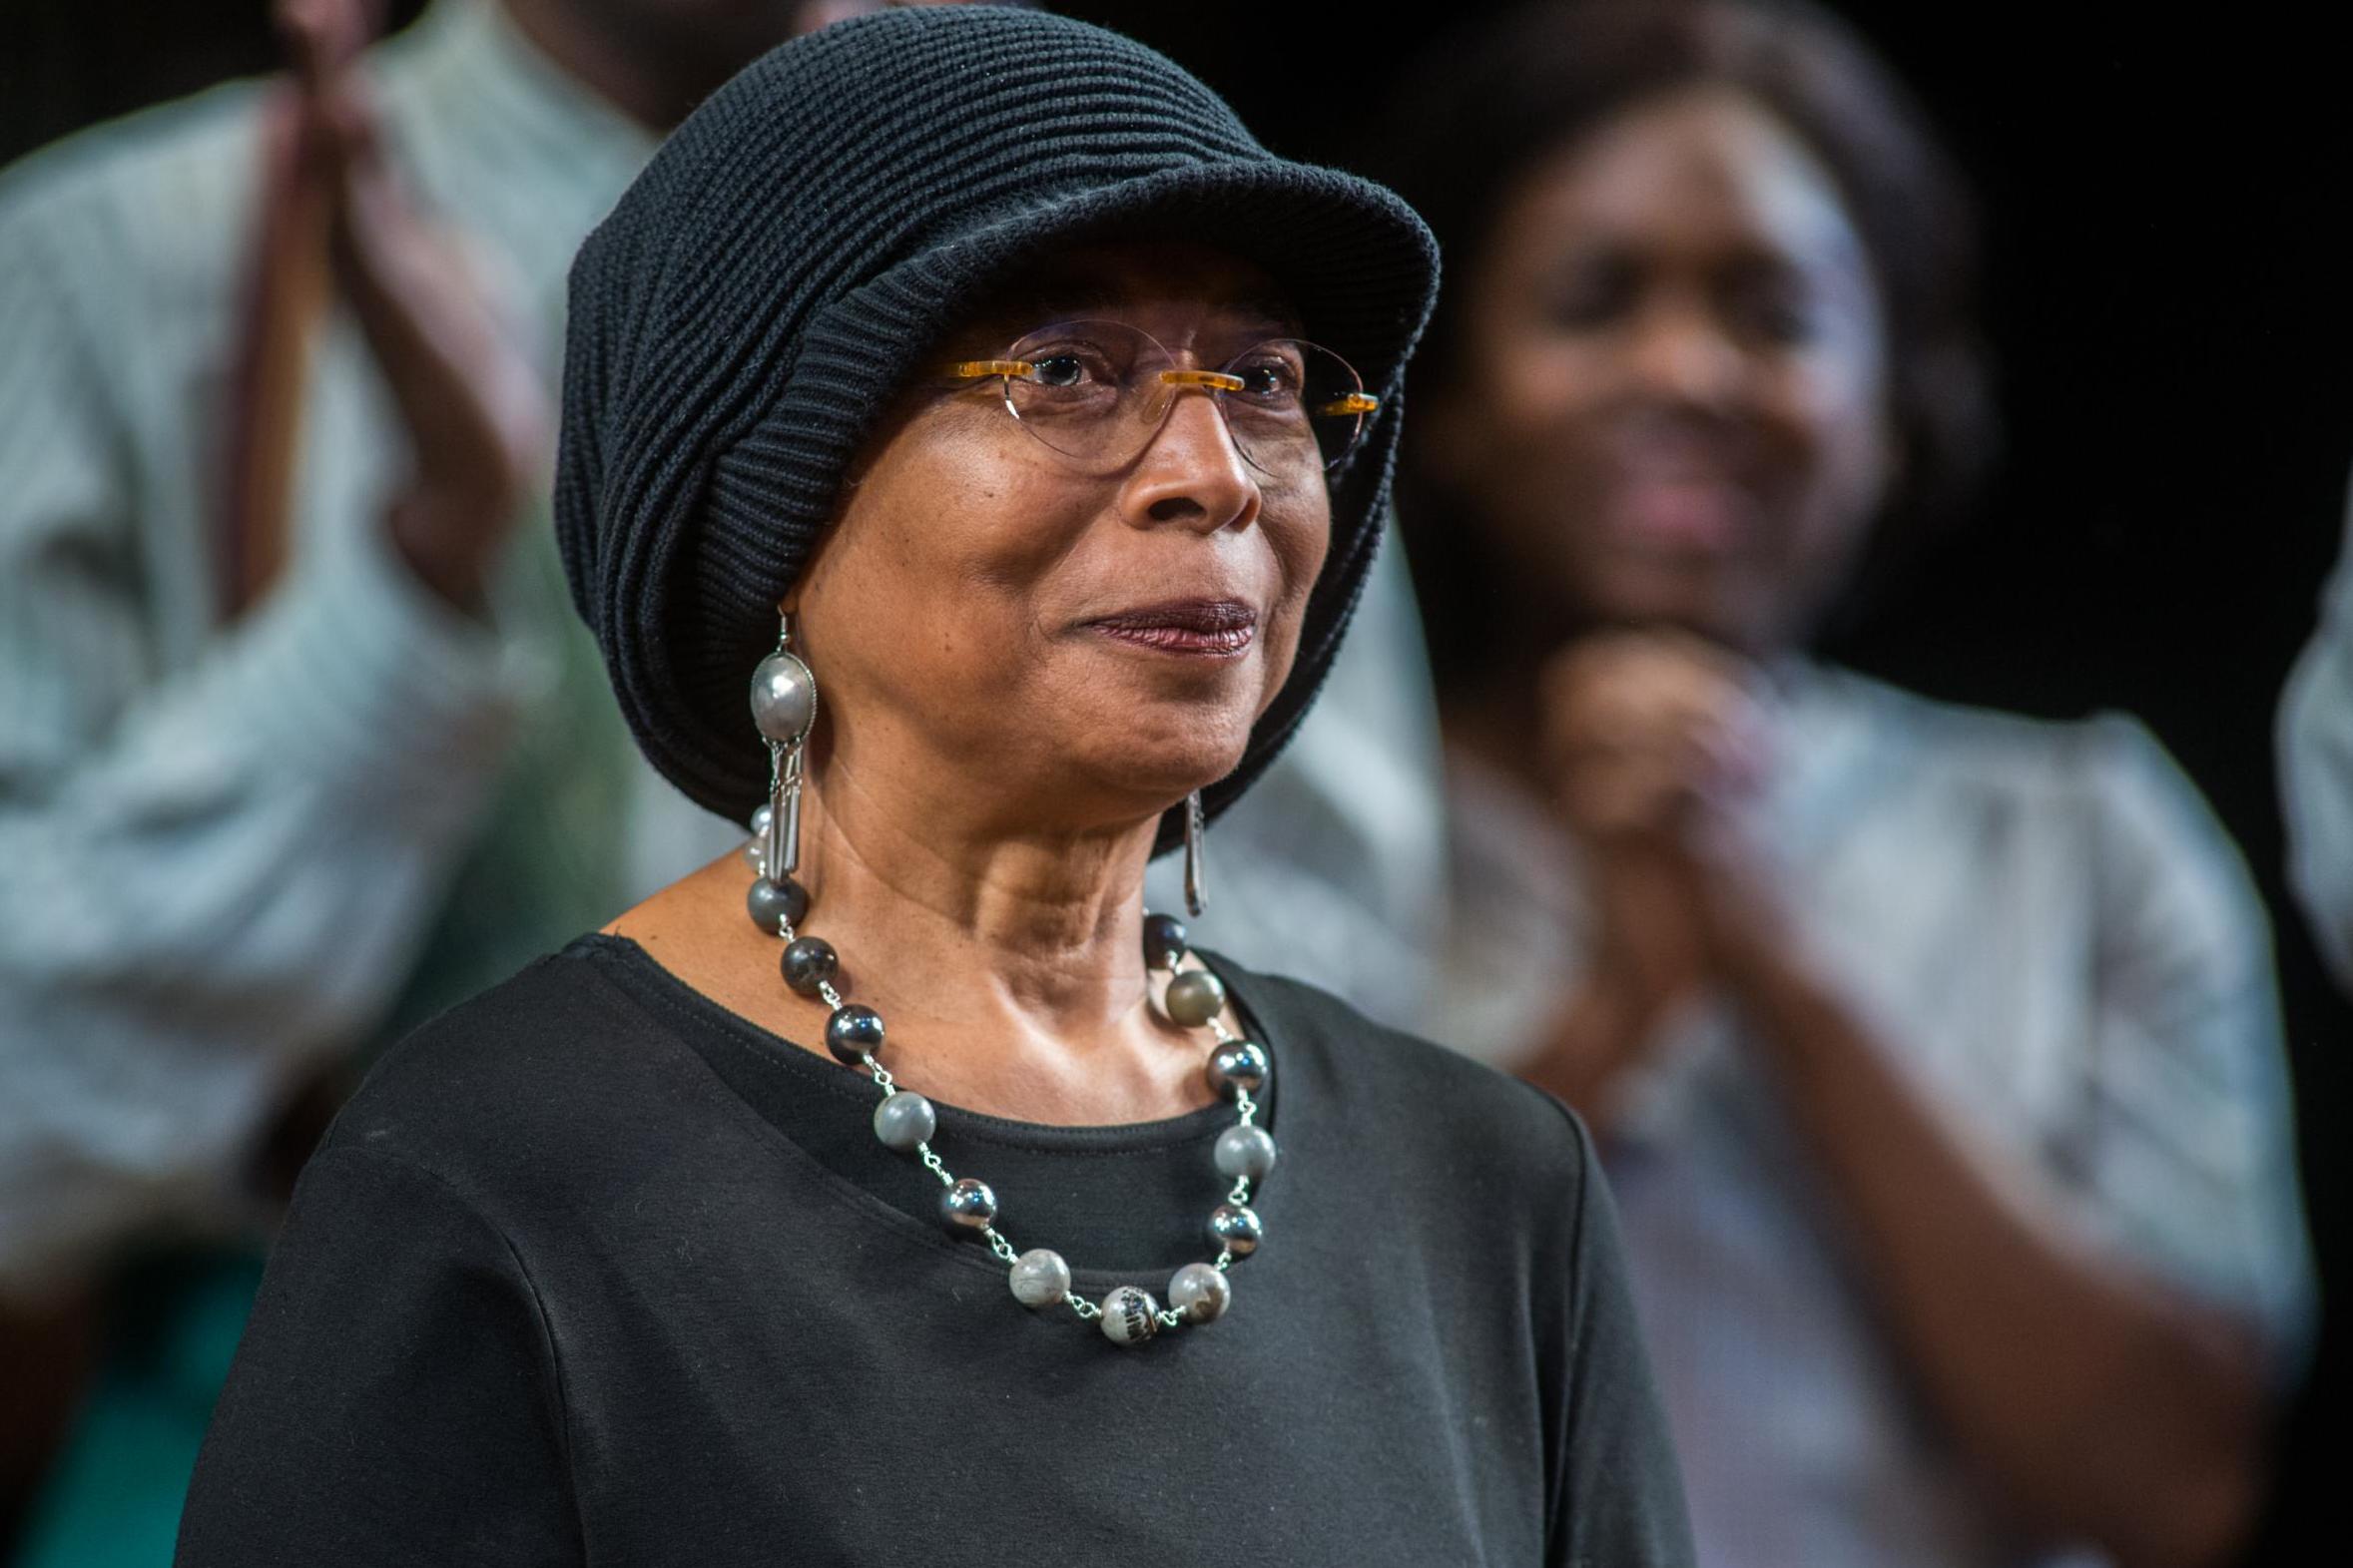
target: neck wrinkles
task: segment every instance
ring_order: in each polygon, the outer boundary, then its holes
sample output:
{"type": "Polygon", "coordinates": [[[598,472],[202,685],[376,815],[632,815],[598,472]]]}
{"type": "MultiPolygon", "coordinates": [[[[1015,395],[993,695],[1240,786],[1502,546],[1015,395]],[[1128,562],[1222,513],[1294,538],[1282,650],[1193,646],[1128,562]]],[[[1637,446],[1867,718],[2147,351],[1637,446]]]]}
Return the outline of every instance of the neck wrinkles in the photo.
{"type": "Polygon", "coordinates": [[[1075,1044],[1134,1018],[1146,996],[1146,974],[1140,947],[1143,873],[1157,819],[1115,828],[1007,834],[930,796],[873,789],[838,763],[805,785],[802,881],[812,890],[811,928],[835,944],[866,985],[884,988],[900,1012],[943,1019],[970,1018],[978,1007],[1075,1044]]]}

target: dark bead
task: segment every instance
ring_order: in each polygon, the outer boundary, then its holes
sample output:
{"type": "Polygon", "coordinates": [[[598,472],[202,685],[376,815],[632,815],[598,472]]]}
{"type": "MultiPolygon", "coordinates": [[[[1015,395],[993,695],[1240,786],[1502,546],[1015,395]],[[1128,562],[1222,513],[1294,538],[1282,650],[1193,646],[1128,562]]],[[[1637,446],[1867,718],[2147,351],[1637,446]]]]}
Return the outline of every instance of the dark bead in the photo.
{"type": "Polygon", "coordinates": [[[1212,1155],[1217,1168],[1224,1177],[1260,1182],[1269,1174],[1278,1157],[1277,1145],[1269,1133],[1254,1125],[1240,1125],[1228,1129],[1218,1138],[1212,1155]]]}
{"type": "Polygon", "coordinates": [[[800,936],[784,949],[781,964],[783,977],[791,989],[804,996],[815,997],[820,995],[822,985],[833,980],[839,973],[838,955],[828,942],[814,936],[800,936]]]}
{"type": "Polygon", "coordinates": [[[1271,1072],[1271,1064],[1264,1050],[1253,1041],[1231,1040],[1220,1044],[1211,1054],[1206,1069],[1206,1077],[1213,1090],[1225,1098],[1233,1099],[1237,1089],[1256,1095],[1271,1072]]]}
{"type": "Polygon", "coordinates": [[[991,1226],[998,1213],[997,1200],[985,1183],[973,1178],[961,1178],[941,1193],[939,1202],[942,1219],[953,1229],[978,1232],[991,1226]]]}
{"type": "Polygon", "coordinates": [[[884,1038],[883,1020],[873,1008],[852,1002],[836,1009],[830,1017],[826,1031],[826,1041],[829,1051],[846,1065],[861,1066],[865,1055],[880,1052],[884,1038]]]}
{"type": "Polygon", "coordinates": [[[1150,914],[1145,917],[1143,932],[1143,949],[1148,967],[1159,969],[1173,969],[1187,950],[1188,934],[1185,925],[1173,916],[1162,914],[1150,914]]]}
{"type": "Polygon", "coordinates": [[[1247,1258],[1257,1250],[1263,1239],[1263,1226],[1255,1212],[1248,1206],[1229,1202],[1218,1207],[1210,1218],[1208,1230],[1211,1241],[1237,1258],[1247,1258]]]}
{"type": "Polygon", "coordinates": [[[1205,1026],[1223,1011],[1226,999],[1223,984],[1213,972],[1203,969],[1180,972],[1170,980],[1166,994],[1166,1011],[1172,1020],[1186,1027],[1205,1026]]]}
{"type": "Polygon", "coordinates": [[[771,935],[779,934],[780,919],[798,925],[806,915],[809,902],[808,892],[797,881],[788,877],[779,882],[762,875],[752,883],[747,894],[747,908],[754,923],[771,935]]]}

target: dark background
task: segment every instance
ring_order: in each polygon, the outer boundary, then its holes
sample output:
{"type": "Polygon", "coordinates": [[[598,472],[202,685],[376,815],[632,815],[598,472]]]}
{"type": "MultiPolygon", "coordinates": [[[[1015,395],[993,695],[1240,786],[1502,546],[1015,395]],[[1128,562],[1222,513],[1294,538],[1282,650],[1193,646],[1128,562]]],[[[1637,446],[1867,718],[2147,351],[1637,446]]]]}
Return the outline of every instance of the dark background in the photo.
{"type": "MultiPolygon", "coordinates": [[[[2316,594],[2339,541],[2353,447],[2353,246],[2342,237],[2353,196],[2353,125],[2340,57],[2311,22],[2301,31],[2251,7],[2237,28],[2199,7],[2197,27],[2159,25],[2141,7],[1853,4],[1838,5],[1910,80],[1979,186],[1991,232],[1987,323],[2001,369],[2009,458],[1976,525],[1943,545],[1830,650],[1856,666],[1930,694],[2059,718],[2118,707],[2144,719],[2203,788],[2243,849],[2274,915],[2298,1094],[2308,1204],[2331,1300],[2353,1283],[2353,1161],[2333,1123],[2353,1106],[2353,1012],[2326,982],[2283,885],[2272,725],[2282,678],[2314,622],[2316,594]]],[[[1191,1],[1064,6],[1163,48],[1224,94],[1268,144],[1292,156],[1345,165],[1366,145],[1392,82],[1438,31],[1492,4],[1402,9],[1191,1]]],[[[0,161],[84,124],[275,62],[264,0],[0,0],[0,161]]],[[[2262,1561],[2306,1561],[2293,1538],[2339,1539],[2346,1487],[2320,1456],[2345,1441],[2350,1333],[2325,1332],[2315,1373],[2291,1425],[2285,1478],[2262,1561]]]]}

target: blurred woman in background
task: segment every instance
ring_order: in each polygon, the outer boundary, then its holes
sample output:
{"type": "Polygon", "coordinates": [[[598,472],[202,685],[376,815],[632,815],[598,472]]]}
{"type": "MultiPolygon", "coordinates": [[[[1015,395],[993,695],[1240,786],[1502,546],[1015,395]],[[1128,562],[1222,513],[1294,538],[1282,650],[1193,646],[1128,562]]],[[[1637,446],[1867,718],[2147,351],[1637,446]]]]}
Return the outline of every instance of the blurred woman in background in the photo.
{"type": "Polygon", "coordinates": [[[1431,1033],[1511,1065],[1577,1104],[1603,1133],[1647,1332],[1685,1467],[1703,1563],[2018,1564],[2085,1550],[2135,1564],[2224,1560],[2260,1499],[2268,1396],[2306,1342],[2310,1298],[2265,922],[2232,846],[2151,737],[2120,715],[2053,725],[1932,702],[1805,656],[1823,622],[1966,499],[1992,438],[1971,309],[1974,226],[1967,196],[1905,92],[1838,22],[1796,4],[1607,4],[1525,9],[1464,38],[1426,72],[1399,117],[1390,180],[1432,221],[1449,261],[1448,288],[1417,368],[1400,508],[1433,642],[1453,791],[1453,936],[1431,1033]]]}

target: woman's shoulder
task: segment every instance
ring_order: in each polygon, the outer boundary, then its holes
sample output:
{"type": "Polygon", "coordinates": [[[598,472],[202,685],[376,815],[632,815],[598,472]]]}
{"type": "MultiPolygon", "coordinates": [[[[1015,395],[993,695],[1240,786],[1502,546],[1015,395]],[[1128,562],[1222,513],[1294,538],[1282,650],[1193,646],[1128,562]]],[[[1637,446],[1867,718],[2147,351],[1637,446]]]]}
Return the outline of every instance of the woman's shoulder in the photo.
{"type": "Polygon", "coordinates": [[[1819,666],[1808,669],[1799,684],[1796,705],[1801,715],[1826,716],[1817,722],[1849,724],[1864,732],[1876,748],[1898,750],[1917,771],[1972,787],[2009,792],[2102,794],[2116,788],[2194,796],[2195,788],[2150,730],[2138,719],[2120,710],[2101,709],[2077,718],[2048,718],[1934,697],[1839,667],[1819,666]]]}
{"type": "Polygon", "coordinates": [[[1945,814],[1999,812],[2046,827],[2036,842],[2068,846],[2108,905],[2131,922],[2183,920],[2184,939],[2225,952],[2247,948],[2247,933],[2265,929],[2260,903],[2235,842],[2191,778],[2144,723],[2121,711],[2103,710],[2078,719],[2042,719],[1931,698],[1845,670],[1823,670],[1815,689],[1822,700],[1855,717],[1872,738],[1887,777],[1905,777],[1910,797],[1945,814]]]}
{"type": "Polygon", "coordinates": [[[580,1171],[664,1135],[670,1109],[716,1088],[689,1050],[610,975],[610,941],[589,936],[531,962],[512,976],[425,1022],[384,1052],[337,1117],[320,1150],[353,1149],[417,1166],[466,1194],[577,1181],[580,1171]]]}

